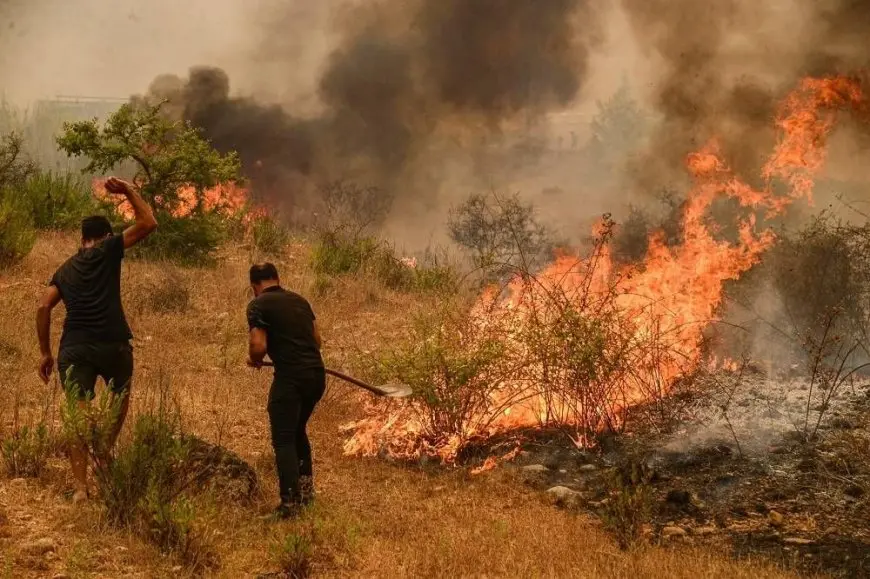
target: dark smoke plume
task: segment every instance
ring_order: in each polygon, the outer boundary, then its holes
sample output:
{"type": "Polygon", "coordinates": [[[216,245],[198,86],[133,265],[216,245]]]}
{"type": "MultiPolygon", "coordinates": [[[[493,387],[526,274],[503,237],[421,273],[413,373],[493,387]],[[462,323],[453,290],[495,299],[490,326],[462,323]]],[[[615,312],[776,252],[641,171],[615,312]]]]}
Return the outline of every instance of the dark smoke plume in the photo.
{"type": "Polygon", "coordinates": [[[870,3],[865,0],[839,0],[824,3],[813,0],[795,0],[790,7],[787,2],[757,3],[739,0],[705,3],[692,0],[622,0],[622,5],[629,17],[636,38],[645,49],[655,51],[664,61],[663,75],[659,81],[654,104],[664,119],[653,141],[650,152],[636,168],[635,178],[640,189],[650,190],[683,174],[685,155],[715,136],[732,166],[747,180],[757,179],[761,167],[774,142],[773,121],[776,103],[804,76],[855,72],[870,64],[870,45],[865,38],[870,26],[870,3]],[[782,17],[784,11],[806,16],[804,28],[791,30],[792,42],[785,41],[763,23],[782,17]]]}
{"type": "Polygon", "coordinates": [[[340,178],[357,180],[406,195],[434,195],[438,191],[422,191],[427,182],[417,172],[419,154],[450,143],[455,130],[467,135],[469,127],[482,134],[497,134],[511,123],[533,121],[550,110],[572,103],[582,85],[593,28],[582,0],[551,0],[541,3],[524,0],[421,0],[411,4],[395,0],[373,8],[356,8],[339,46],[328,59],[319,81],[319,97],[325,109],[317,118],[295,118],[283,107],[262,105],[252,99],[231,96],[229,78],[221,69],[193,68],[188,79],[161,77],[151,86],[150,97],[169,99],[172,111],[200,127],[218,148],[238,150],[256,194],[300,202],[320,183],[340,178]]]}

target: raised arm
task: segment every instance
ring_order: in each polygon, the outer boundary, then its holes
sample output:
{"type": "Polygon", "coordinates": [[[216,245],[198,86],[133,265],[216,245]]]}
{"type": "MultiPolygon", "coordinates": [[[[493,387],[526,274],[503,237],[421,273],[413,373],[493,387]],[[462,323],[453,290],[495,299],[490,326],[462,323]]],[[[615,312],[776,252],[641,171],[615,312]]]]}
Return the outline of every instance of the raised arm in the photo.
{"type": "Polygon", "coordinates": [[[106,190],[115,195],[124,195],[131,205],[134,211],[135,223],[123,232],[124,248],[129,248],[146,238],[157,229],[158,225],[151,208],[144,200],[136,188],[128,182],[112,177],[105,183],[106,190]]]}
{"type": "Polygon", "coordinates": [[[39,366],[39,377],[47,384],[54,368],[54,359],[51,352],[51,342],[50,338],[51,322],[51,313],[53,309],[61,300],[61,294],[57,287],[52,285],[44,293],[39,302],[36,315],[37,331],[41,355],[41,360],[39,366]]]}

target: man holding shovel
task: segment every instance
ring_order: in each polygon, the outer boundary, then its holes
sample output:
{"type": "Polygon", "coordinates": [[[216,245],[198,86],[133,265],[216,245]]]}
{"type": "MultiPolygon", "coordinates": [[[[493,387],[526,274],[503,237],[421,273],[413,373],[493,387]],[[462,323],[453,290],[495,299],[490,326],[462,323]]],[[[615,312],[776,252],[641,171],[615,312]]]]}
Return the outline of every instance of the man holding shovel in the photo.
{"type": "Polygon", "coordinates": [[[249,279],[255,295],[247,309],[249,332],[249,366],[258,368],[265,365],[264,358],[268,354],[274,367],[274,379],[269,393],[268,406],[272,443],[275,453],[279,487],[280,502],[275,514],[278,518],[288,518],[298,513],[301,507],[313,499],[313,470],[311,448],[306,429],[307,423],[325,390],[325,370],[320,351],[322,343],[311,306],[302,296],[281,287],[277,269],[272,263],[251,266],[249,279]]]}
{"type": "MultiPolygon", "coordinates": [[[[51,312],[62,300],[66,307],[66,316],[59,348],[58,365],[61,382],[65,388],[76,388],[83,406],[93,395],[98,376],[112,387],[113,395],[121,397],[119,415],[108,437],[109,449],[113,446],[123,424],[129,404],[128,396],[133,370],[133,357],[130,342],[132,335],[123,311],[120,292],[122,260],[126,250],[150,235],[158,227],[152,211],[132,184],[111,177],[104,186],[110,194],[124,196],[134,210],[135,222],[119,236],[114,236],[109,222],[104,216],[91,216],[82,221],[81,249],[57,270],[39,303],[36,319],[41,358],[38,375],[47,384],[55,365],[51,349],[51,312]]],[[[72,501],[78,502],[87,498],[87,449],[74,442],[69,451],[76,489],[72,501]]]]}

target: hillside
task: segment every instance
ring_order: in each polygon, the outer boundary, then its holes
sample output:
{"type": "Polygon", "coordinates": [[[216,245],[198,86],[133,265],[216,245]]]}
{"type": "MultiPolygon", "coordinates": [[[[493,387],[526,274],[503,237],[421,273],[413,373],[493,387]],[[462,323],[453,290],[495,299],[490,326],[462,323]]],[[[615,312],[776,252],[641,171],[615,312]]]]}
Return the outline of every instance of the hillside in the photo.
{"type": "MultiPolygon", "coordinates": [[[[474,477],[467,469],[409,465],[343,456],[342,424],[361,416],[364,396],[334,383],[314,417],[312,429],[319,499],[316,507],[300,521],[267,524],[259,517],[273,506],[275,480],[265,409],[269,374],[245,368],[245,306],[249,298],[246,275],[252,251],[230,246],[214,269],[183,269],[168,265],[127,260],[123,283],[125,305],[135,336],[136,371],[128,430],[136,415],[154,407],[165,388],[178,408],[186,431],[229,448],[255,467],[263,487],[252,505],[236,504],[208,494],[197,497],[194,525],[217,556],[218,564],[204,574],[217,577],[281,576],[280,548],[288,536],[302,537],[314,576],[415,577],[747,577],[788,577],[756,561],[734,561],[723,550],[705,550],[685,544],[621,552],[593,517],[558,509],[523,484],[505,467],[474,477]]],[[[171,577],[191,575],[192,571],[131,533],[109,526],[97,501],[75,508],[70,502],[71,480],[66,461],[58,453],[38,479],[0,479],[0,562],[4,576],[20,578],[55,577],[171,577]]],[[[14,424],[35,423],[45,411],[55,432],[59,429],[59,390],[56,380],[46,389],[36,377],[37,345],[33,329],[34,304],[44,282],[76,245],[72,236],[43,235],[25,261],[0,275],[0,376],[4,432],[10,432],[14,424]]],[[[313,293],[314,277],[308,270],[308,247],[297,242],[277,262],[286,285],[310,296],[324,333],[329,364],[352,370],[355,353],[384,343],[405,330],[410,312],[426,307],[429,298],[393,293],[364,278],[339,280],[321,295],[313,293]]],[[[63,313],[57,313],[53,337],[56,342],[63,313]]]]}

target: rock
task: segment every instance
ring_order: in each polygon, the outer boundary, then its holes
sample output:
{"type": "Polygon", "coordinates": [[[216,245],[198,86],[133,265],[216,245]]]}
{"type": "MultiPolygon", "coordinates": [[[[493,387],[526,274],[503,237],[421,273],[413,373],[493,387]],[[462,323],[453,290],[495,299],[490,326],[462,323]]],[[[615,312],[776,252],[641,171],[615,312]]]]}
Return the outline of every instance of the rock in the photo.
{"type": "Polygon", "coordinates": [[[585,473],[589,473],[594,472],[598,470],[597,466],[593,464],[585,464],[580,466],[578,470],[581,472],[585,473]]]}
{"type": "Polygon", "coordinates": [[[525,473],[531,473],[529,474],[548,472],[549,470],[547,467],[541,464],[533,464],[522,467],[522,471],[525,473]]]}
{"type": "Polygon", "coordinates": [[[802,545],[802,546],[814,544],[816,542],[810,539],[794,537],[788,537],[783,539],[783,543],[791,545],[802,545]]]}
{"type": "Polygon", "coordinates": [[[555,486],[546,491],[547,495],[551,497],[557,505],[567,507],[576,506],[580,498],[580,493],[564,486],[555,486]]]}
{"type": "Polygon", "coordinates": [[[780,513],[772,510],[768,514],[768,519],[771,526],[776,527],[780,527],[784,525],[785,521],[785,517],[780,513]]]}
{"type": "Polygon", "coordinates": [[[50,538],[42,538],[34,541],[25,543],[20,546],[20,549],[22,553],[30,555],[42,555],[55,551],[57,547],[55,542],[50,538]]]}
{"type": "Polygon", "coordinates": [[[693,534],[700,536],[707,536],[712,535],[717,533],[717,528],[712,526],[706,526],[702,527],[697,527],[692,530],[693,534]]]}
{"type": "Polygon", "coordinates": [[[671,489],[668,493],[666,497],[666,502],[670,504],[681,505],[686,505],[691,503],[691,495],[688,491],[676,489],[671,489]]]}
{"type": "Polygon", "coordinates": [[[681,527],[673,526],[666,526],[661,530],[661,535],[666,538],[679,537],[683,537],[687,535],[686,530],[681,527]]]}

